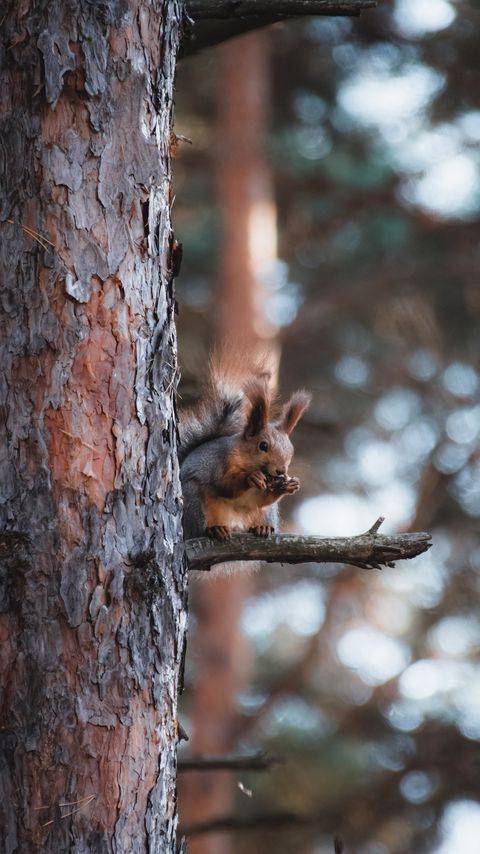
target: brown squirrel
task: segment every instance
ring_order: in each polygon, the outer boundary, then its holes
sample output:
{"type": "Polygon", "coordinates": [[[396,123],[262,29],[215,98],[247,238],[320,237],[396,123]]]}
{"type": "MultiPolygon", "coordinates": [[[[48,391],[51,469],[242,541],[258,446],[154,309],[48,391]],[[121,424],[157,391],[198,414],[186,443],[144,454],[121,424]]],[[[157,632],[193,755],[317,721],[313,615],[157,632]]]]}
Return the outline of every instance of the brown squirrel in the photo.
{"type": "Polygon", "coordinates": [[[285,495],[295,493],[300,487],[298,479],[287,475],[294,450],[289,436],[310,402],[311,395],[302,390],[294,393],[276,417],[266,371],[261,364],[244,367],[245,357],[229,358],[212,359],[206,389],[199,403],[180,417],[180,473],[184,502],[184,533],[187,538],[206,535],[217,540],[228,540],[232,532],[251,532],[260,537],[269,537],[279,524],[277,502],[285,495]]]}

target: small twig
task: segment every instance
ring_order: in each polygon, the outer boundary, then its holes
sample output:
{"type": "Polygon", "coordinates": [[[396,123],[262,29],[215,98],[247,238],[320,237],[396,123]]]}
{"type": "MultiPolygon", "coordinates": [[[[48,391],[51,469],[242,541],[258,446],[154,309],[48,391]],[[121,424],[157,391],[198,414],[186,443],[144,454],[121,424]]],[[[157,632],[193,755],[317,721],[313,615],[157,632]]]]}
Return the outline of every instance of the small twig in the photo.
{"type": "Polygon", "coordinates": [[[190,738],[190,737],[180,722],[178,722],[178,740],[179,742],[184,741],[188,742],[190,738]]]}
{"type": "Polygon", "coordinates": [[[234,534],[229,541],[218,542],[205,537],[187,540],[185,544],[188,563],[191,570],[207,571],[215,564],[234,561],[257,561],[290,563],[294,564],[307,562],[326,563],[344,563],[364,569],[380,568],[384,566],[393,567],[396,560],[411,559],[427,551],[431,546],[431,535],[425,532],[382,535],[377,533],[385,517],[380,517],[368,531],[358,536],[330,538],[284,534],[278,534],[263,540],[250,534],[234,534]]]}
{"type": "Polygon", "coordinates": [[[281,763],[283,760],[277,757],[271,757],[261,753],[253,755],[227,755],[221,756],[201,755],[180,759],[178,762],[178,772],[199,771],[233,770],[250,771],[259,771],[268,770],[272,765],[281,763]]]}
{"type": "Polygon", "coordinates": [[[377,534],[379,529],[385,520],[385,517],[382,516],[381,515],[366,533],[372,535],[377,534]]]}

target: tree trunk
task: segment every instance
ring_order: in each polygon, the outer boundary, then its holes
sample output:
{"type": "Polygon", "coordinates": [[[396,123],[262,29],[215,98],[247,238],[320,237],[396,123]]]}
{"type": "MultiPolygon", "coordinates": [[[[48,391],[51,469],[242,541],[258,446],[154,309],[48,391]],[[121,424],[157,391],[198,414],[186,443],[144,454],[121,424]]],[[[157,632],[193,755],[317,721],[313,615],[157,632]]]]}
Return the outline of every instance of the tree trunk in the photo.
{"type": "Polygon", "coordinates": [[[170,266],[170,142],[173,76],[177,49],[179,12],[176,1],[104,0],[100,3],[11,2],[2,12],[0,60],[1,95],[0,162],[4,171],[0,209],[0,367],[0,655],[1,659],[0,846],[1,852],[175,852],[175,767],[177,690],[185,624],[185,583],[172,396],[176,382],[176,346],[170,266]]]}

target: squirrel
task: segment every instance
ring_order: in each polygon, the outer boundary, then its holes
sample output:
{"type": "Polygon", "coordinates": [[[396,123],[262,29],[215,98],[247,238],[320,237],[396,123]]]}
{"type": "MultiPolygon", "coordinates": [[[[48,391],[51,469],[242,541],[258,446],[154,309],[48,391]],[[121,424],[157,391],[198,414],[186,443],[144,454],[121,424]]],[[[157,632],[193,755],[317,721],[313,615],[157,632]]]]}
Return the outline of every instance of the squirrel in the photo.
{"type": "Polygon", "coordinates": [[[269,375],[261,363],[244,367],[245,357],[211,359],[210,369],[204,394],[194,407],[180,415],[179,437],[180,476],[184,502],[184,533],[186,538],[205,536],[218,540],[228,540],[233,532],[250,532],[259,537],[269,537],[278,526],[278,502],[283,496],[296,492],[300,487],[299,479],[287,475],[294,448],[289,437],[311,400],[311,395],[303,389],[295,392],[277,415],[269,386],[269,375]]]}

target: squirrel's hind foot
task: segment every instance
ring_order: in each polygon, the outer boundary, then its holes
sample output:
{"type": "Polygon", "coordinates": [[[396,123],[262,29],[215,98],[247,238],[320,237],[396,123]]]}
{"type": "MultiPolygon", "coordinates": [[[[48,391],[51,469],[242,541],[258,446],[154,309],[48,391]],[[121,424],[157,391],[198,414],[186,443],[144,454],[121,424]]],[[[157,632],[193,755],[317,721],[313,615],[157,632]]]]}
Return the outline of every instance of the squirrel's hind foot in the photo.
{"type": "Polygon", "coordinates": [[[266,538],[272,535],[275,529],[272,525],[260,525],[249,528],[249,532],[253,534],[258,537],[266,538]]]}
{"type": "Polygon", "coordinates": [[[230,529],[226,526],[215,525],[205,528],[205,535],[210,538],[221,541],[225,541],[230,539],[231,535],[230,529]]]}

